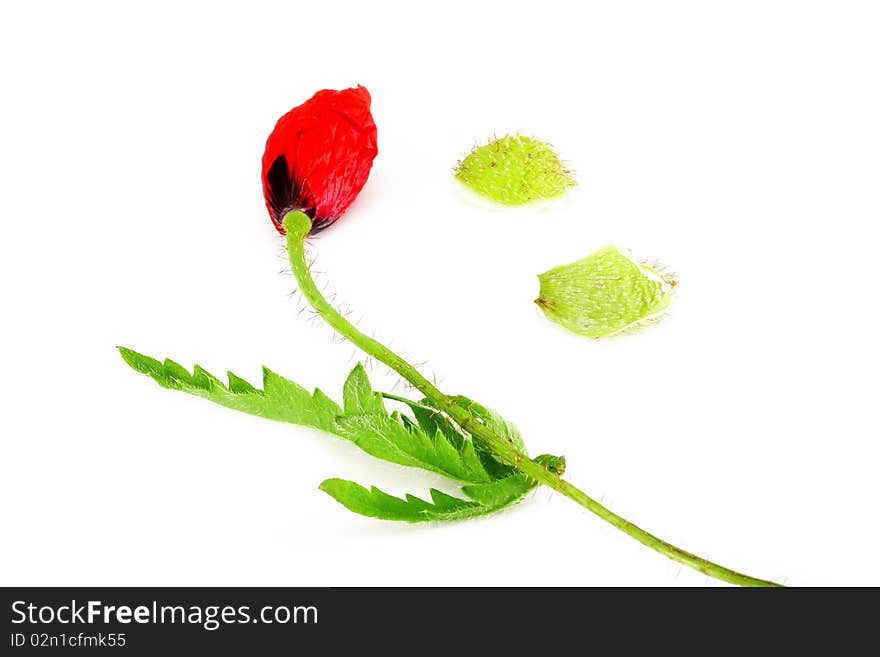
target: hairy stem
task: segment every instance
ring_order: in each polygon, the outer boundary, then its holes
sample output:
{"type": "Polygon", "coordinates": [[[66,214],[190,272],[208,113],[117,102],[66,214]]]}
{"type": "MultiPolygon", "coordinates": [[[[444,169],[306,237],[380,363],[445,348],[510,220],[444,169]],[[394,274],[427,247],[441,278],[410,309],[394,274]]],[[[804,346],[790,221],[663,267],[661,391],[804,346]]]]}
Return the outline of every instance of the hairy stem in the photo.
{"type": "Polygon", "coordinates": [[[289,257],[293,273],[305,298],[320,316],[340,334],[369,355],[385,364],[408,381],[436,406],[472,436],[486,446],[502,461],[567,497],[643,544],[675,561],[722,581],[745,586],[780,586],[772,581],[755,578],[735,571],[688,552],[656,537],[611,511],[549,469],[536,462],[518,450],[510,440],[500,437],[458,405],[423,376],[414,366],[379,342],[361,332],[329,304],[315,284],[305,259],[304,240],[311,228],[311,220],[302,212],[294,211],[285,215],[283,223],[286,232],[289,257]]]}

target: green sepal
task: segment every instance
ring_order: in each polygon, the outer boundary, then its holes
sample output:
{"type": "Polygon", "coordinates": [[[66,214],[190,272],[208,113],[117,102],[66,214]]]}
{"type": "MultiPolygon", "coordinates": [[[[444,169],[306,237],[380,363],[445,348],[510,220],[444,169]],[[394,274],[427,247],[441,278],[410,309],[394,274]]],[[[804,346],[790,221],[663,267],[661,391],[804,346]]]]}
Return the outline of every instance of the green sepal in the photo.
{"type": "Polygon", "coordinates": [[[610,336],[633,328],[661,315],[670,305],[675,284],[674,278],[664,276],[645,264],[637,262],[614,246],[605,246],[579,261],[557,267],[539,275],[540,293],[535,302],[549,319],[578,334],[593,338],[610,336]]]}
{"type": "Polygon", "coordinates": [[[519,135],[508,135],[474,148],[456,167],[454,175],[463,184],[478,194],[503,205],[520,205],[539,200],[556,198],[575,183],[572,174],[563,164],[550,145],[533,138],[519,135]]]}

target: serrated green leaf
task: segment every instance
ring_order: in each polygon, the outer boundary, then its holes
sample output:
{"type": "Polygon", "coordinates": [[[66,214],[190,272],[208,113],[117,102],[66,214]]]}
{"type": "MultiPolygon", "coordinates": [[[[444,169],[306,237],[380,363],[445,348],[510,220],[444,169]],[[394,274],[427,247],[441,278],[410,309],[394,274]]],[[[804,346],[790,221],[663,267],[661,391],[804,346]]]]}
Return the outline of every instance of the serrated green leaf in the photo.
{"type": "Polygon", "coordinates": [[[244,394],[256,393],[257,389],[253,387],[250,383],[239,377],[230,371],[228,371],[227,376],[229,383],[229,388],[230,392],[244,394]]]}
{"type": "MultiPolygon", "coordinates": [[[[426,432],[440,431],[454,444],[463,444],[462,449],[472,452],[493,480],[509,477],[517,472],[515,468],[499,461],[491,451],[480,442],[467,438],[444,413],[432,407],[429,399],[422,399],[419,403],[394,396],[388,396],[409,406],[420,427],[426,432]]],[[[514,424],[506,420],[498,413],[463,396],[456,396],[451,398],[463,409],[498,435],[510,441],[518,450],[527,455],[528,453],[519,431],[514,424]]]]}
{"type": "Polygon", "coordinates": [[[317,388],[313,391],[312,398],[312,402],[314,405],[317,412],[323,416],[333,417],[334,419],[340,416],[342,411],[338,405],[322,391],[317,388]]]}
{"type": "Polygon", "coordinates": [[[196,395],[230,408],[269,419],[297,424],[327,431],[334,430],[336,417],[342,414],[342,409],[319,390],[310,395],[305,389],[264,367],[263,372],[263,390],[259,390],[240,377],[230,373],[228,387],[199,366],[195,366],[192,374],[179,364],[168,359],[165,363],[125,348],[119,348],[123,359],[134,369],[149,376],[162,386],[196,395]]]}
{"type": "MultiPolygon", "coordinates": [[[[519,451],[527,455],[527,449],[518,428],[495,411],[484,406],[464,396],[459,395],[450,397],[460,408],[483,424],[494,433],[513,444],[519,451]]],[[[445,431],[457,431],[446,415],[433,407],[432,402],[428,399],[423,399],[419,402],[410,402],[406,400],[398,399],[409,405],[418,421],[423,427],[436,426],[445,431]]]]}
{"type": "Polygon", "coordinates": [[[512,423],[503,418],[500,414],[464,396],[451,397],[461,408],[480,421],[491,431],[500,437],[508,441],[519,451],[527,455],[527,450],[518,428],[512,423]]]}
{"type": "Polygon", "coordinates": [[[488,508],[499,508],[510,503],[510,499],[517,499],[526,491],[535,486],[535,481],[523,474],[518,474],[487,484],[472,484],[461,487],[461,491],[476,502],[488,508]]]}
{"type": "Polygon", "coordinates": [[[492,480],[475,454],[469,440],[461,451],[452,446],[442,433],[438,432],[431,436],[427,434],[418,426],[406,423],[397,413],[390,415],[356,415],[337,418],[338,434],[354,443],[368,453],[391,462],[430,470],[457,480],[478,483],[492,480]]]}
{"type": "Polygon", "coordinates": [[[380,519],[406,522],[445,521],[462,520],[492,514],[519,501],[538,484],[525,475],[520,474],[489,483],[465,485],[460,489],[470,500],[454,497],[432,488],[430,492],[432,503],[408,494],[405,500],[390,495],[375,487],[368,490],[356,483],[340,479],[328,479],[321,484],[320,488],[350,510],[361,515],[380,519]]]}
{"type": "Polygon", "coordinates": [[[149,376],[162,386],[187,392],[233,409],[270,419],[319,429],[349,440],[371,455],[397,464],[425,469],[463,482],[484,483],[492,480],[469,439],[456,444],[439,432],[428,434],[413,423],[407,424],[397,413],[389,415],[379,394],[373,392],[363,366],[356,366],[346,381],[343,392],[345,411],[320,390],[310,393],[300,386],[268,369],[263,368],[263,389],[259,390],[240,377],[230,374],[228,386],[196,364],[192,374],[171,359],[162,362],[125,348],[120,348],[121,356],[132,368],[149,376]]]}
{"type": "Polygon", "coordinates": [[[385,415],[386,411],[380,394],[373,392],[366,371],[359,362],[352,371],[346,381],[343,388],[344,411],[346,415],[371,414],[385,415]]]}
{"type": "MultiPolygon", "coordinates": [[[[268,369],[263,368],[263,390],[229,372],[227,385],[196,364],[191,373],[173,360],[160,361],[125,348],[119,348],[123,359],[134,369],[151,377],[163,387],[184,391],[237,410],[266,418],[320,429],[348,440],[375,457],[401,465],[422,468],[465,483],[460,489],[464,499],[431,489],[431,503],[411,495],[402,500],[375,488],[368,490],[352,482],[336,479],[326,480],[320,487],[352,511],[371,517],[412,522],[465,519],[489,514],[514,504],[538,483],[497,461],[483,446],[461,431],[443,414],[426,405],[399,399],[409,404],[416,420],[386,410],[380,395],[373,391],[363,366],[356,366],[346,381],[343,392],[344,410],[320,390],[310,393],[300,386],[268,369]]],[[[521,439],[515,427],[493,411],[462,397],[455,400],[476,418],[521,448],[521,439]]],[[[559,473],[564,466],[564,459],[544,455],[535,460],[559,473]]]]}
{"type": "Polygon", "coordinates": [[[327,493],[351,511],[365,516],[388,520],[415,522],[427,520],[424,511],[431,505],[417,498],[410,498],[405,500],[389,495],[374,487],[369,490],[353,482],[340,479],[327,479],[320,485],[320,489],[327,493]]]}
{"type": "Polygon", "coordinates": [[[439,411],[417,403],[408,403],[409,406],[420,427],[427,433],[431,434],[440,432],[454,445],[462,445],[468,441],[452,421],[446,415],[439,411]]]}

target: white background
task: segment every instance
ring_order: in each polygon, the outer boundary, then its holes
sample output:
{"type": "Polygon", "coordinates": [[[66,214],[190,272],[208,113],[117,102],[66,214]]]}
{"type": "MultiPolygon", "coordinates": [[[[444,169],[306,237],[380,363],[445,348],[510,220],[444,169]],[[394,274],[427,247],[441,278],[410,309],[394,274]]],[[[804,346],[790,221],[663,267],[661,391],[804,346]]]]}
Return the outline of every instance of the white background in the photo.
{"type": "MultiPolygon", "coordinates": [[[[239,414],[158,386],[127,368],[115,345],[259,381],[260,364],[336,397],[357,354],[299,313],[281,242],[265,213],[259,181],[261,148],[277,117],[319,89],[365,84],[372,94],[380,151],[365,190],[343,220],[312,243],[319,278],[354,308],[359,325],[425,365],[445,390],[475,398],[517,421],[533,453],[565,453],[571,480],[641,526],[683,547],[745,572],[795,585],[880,585],[878,554],[878,222],[880,218],[880,9],[872,2],[737,2],[494,3],[229,3],[5,2],[0,14],[3,339],[0,580],[3,584],[176,585],[714,585],[714,581],[667,561],[546,488],[502,515],[459,524],[411,526],[353,516],[316,488],[325,477],[343,477],[400,494],[446,485],[441,479],[377,461],[332,436],[239,414]],[[578,338],[549,323],[536,309],[537,273],[585,255],[609,241],[669,265],[682,281],[668,320],[635,336],[603,341],[578,338]],[[577,174],[579,185],[550,208],[493,209],[462,194],[450,170],[477,139],[518,130],[553,143],[577,174]]],[[[392,388],[398,379],[374,367],[376,387],[392,388]]]]}

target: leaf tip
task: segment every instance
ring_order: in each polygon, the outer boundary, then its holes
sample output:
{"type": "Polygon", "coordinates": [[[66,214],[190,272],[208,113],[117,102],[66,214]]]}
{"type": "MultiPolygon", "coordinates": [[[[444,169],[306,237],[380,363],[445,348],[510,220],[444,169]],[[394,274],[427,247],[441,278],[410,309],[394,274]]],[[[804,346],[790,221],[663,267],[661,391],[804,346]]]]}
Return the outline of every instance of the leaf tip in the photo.
{"type": "Polygon", "coordinates": [[[150,357],[123,346],[118,346],[117,348],[123,360],[133,369],[141,373],[151,375],[157,370],[157,368],[161,369],[162,365],[160,362],[150,357]]]}
{"type": "Polygon", "coordinates": [[[328,478],[321,482],[318,487],[320,491],[328,492],[333,489],[336,484],[342,480],[335,478],[328,478]]]}

